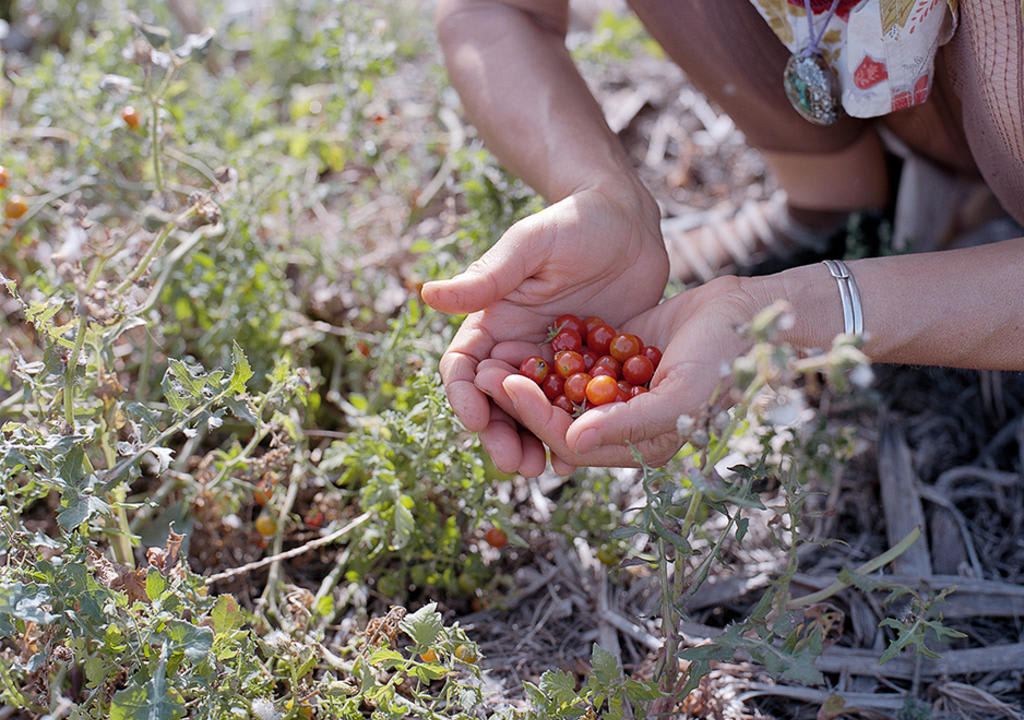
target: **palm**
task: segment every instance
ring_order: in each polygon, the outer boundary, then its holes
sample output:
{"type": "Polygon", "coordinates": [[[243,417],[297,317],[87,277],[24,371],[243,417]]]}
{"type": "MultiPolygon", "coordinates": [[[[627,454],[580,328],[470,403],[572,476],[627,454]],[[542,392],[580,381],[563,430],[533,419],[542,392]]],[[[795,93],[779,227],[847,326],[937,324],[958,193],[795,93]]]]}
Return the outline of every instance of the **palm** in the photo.
{"type": "Polygon", "coordinates": [[[470,312],[441,361],[441,370],[452,406],[468,428],[481,432],[481,439],[496,462],[508,469],[519,469],[523,443],[534,444],[528,437],[517,437],[514,423],[496,413],[488,400],[475,386],[477,365],[491,356],[496,344],[508,341],[542,342],[553,319],[564,312],[598,316],[616,324],[657,304],[667,280],[668,264],[656,216],[596,191],[582,191],[513,226],[489,252],[472,265],[462,277],[449,282],[442,288],[426,286],[423,295],[431,305],[447,312],[470,312]],[[507,453],[507,460],[497,457],[507,453]]]}
{"type": "Polygon", "coordinates": [[[636,448],[649,464],[662,464],[672,456],[681,444],[675,424],[680,415],[697,413],[709,399],[721,380],[721,368],[744,350],[747,343],[734,329],[752,315],[750,298],[732,291],[733,280],[726,279],[677,296],[626,322],[622,328],[663,349],[663,357],[651,384],[652,391],[626,403],[600,407],[573,421],[567,414],[552,407],[536,386],[515,373],[516,358],[530,348],[524,343],[506,342],[493,348],[495,359],[481,364],[478,385],[569,465],[634,465],[631,448],[636,448]],[[577,444],[589,430],[601,439],[592,447],[577,453],[577,444]]]}

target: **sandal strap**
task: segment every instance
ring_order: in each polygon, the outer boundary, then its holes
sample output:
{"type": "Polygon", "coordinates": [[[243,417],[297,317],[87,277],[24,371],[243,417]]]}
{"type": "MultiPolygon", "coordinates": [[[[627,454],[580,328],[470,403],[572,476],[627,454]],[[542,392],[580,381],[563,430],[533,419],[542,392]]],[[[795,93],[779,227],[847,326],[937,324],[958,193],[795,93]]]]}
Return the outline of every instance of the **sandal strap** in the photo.
{"type": "Polygon", "coordinates": [[[847,224],[845,218],[832,227],[821,230],[808,227],[793,218],[788,208],[785,191],[779,190],[766,200],[745,202],[731,217],[705,218],[703,224],[689,231],[673,226],[677,223],[663,222],[663,231],[671,254],[683,261],[694,276],[705,282],[724,272],[743,271],[773,258],[785,260],[803,250],[809,250],[821,255],[827,251],[836,232],[847,224]]]}

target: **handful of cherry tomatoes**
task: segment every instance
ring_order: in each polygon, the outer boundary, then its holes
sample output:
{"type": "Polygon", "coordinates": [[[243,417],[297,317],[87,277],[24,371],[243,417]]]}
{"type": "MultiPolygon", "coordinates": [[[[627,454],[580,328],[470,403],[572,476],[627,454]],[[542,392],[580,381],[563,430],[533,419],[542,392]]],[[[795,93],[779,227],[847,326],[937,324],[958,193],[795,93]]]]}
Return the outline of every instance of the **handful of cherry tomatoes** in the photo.
{"type": "Polygon", "coordinates": [[[600,318],[593,316],[582,319],[569,313],[558,317],[549,329],[549,343],[554,354],[552,363],[537,355],[525,359],[519,367],[520,373],[536,382],[553,405],[576,417],[589,407],[628,400],[646,391],[662,356],[658,347],[647,345],[636,335],[618,332],[600,318]]]}

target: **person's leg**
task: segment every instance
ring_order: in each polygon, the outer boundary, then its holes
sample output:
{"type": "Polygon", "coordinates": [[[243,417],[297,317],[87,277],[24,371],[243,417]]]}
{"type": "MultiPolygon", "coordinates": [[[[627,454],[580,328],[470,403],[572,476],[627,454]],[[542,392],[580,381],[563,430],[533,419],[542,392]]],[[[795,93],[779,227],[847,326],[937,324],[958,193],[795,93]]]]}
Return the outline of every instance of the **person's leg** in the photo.
{"type": "MultiPolygon", "coordinates": [[[[630,0],[630,6],[665,51],[684,71],[695,86],[727,112],[750,144],[760,151],[780,187],[786,192],[789,216],[810,230],[836,227],[851,211],[885,207],[891,199],[884,150],[871,122],[845,116],[830,127],[815,126],[800,117],[790,105],[781,82],[789,52],[748,0],[666,2],[662,0],[630,0]]],[[[721,251],[715,259],[716,236],[692,231],[681,238],[667,238],[674,276],[689,281],[694,273],[693,245],[714,272],[729,256],[721,251]]],[[[764,228],[763,218],[754,218],[753,224],[764,228]]]]}

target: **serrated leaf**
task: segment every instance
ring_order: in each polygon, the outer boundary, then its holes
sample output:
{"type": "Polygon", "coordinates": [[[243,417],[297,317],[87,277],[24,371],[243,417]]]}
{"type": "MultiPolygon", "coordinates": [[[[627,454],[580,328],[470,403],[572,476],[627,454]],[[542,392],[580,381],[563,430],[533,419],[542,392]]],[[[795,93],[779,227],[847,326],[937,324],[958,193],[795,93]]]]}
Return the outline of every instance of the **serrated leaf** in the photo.
{"type": "Polygon", "coordinates": [[[633,703],[637,704],[652,701],[661,696],[661,694],[657,687],[647,683],[643,683],[635,680],[627,680],[624,686],[624,691],[627,698],[633,703]]]}
{"type": "Polygon", "coordinates": [[[185,363],[180,360],[174,359],[169,360],[169,370],[184,390],[194,398],[201,398],[204,385],[204,381],[194,375],[185,363]]]}
{"type": "Polygon", "coordinates": [[[542,693],[562,704],[571,702],[576,697],[575,686],[575,679],[568,673],[562,670],[549,670],[541,675],[539,687],[542,693]]]}
{"type": "Polygon", "coordinates": [[[609,686],[620,677],[621,673],[615,658],[611,653],[595,643],[592,650],[591,663],[596,679],[604,686],[609,686]]]}
{"type": "Polygon", "coordinates": [[[370,654],[368,661],[371,665],[378,666],[390,667],[400,663],[404,662],[404,657],[396,651],[388,649],[379,649],[370,654]]]}
{"type": "Polygon", "coordinates": [[[436,603],[432,602],[425,605],[413,613],[407,615],[400,623],[399,627],[419,645],[426,647],[434,645],[438,637],[443,631],[443,624],[441,616],[436,610],[436,603]]]}
{"type": "Polygon", "coordinates": [[[232,342],[232,348],[233,370],[229,385],[229,390],[234,393],[239,393],[245,391],[248,380],[253,377],[254,373],[242,349],[236,342],[232,342]]]}

